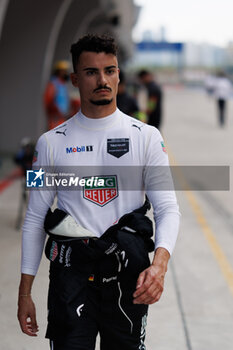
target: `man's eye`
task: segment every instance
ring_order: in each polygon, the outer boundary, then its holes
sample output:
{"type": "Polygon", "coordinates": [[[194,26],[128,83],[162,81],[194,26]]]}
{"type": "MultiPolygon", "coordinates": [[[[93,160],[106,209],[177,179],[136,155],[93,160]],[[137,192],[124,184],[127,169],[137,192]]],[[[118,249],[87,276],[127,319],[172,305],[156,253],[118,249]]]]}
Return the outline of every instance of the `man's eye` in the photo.
{"type": "Polygon", "coordinates": [[[116,71],[113,69],[109,69],[108,71],[107,69],[107,74],[112,74],[116,71]]]}
{"type": "Polygon", "coordinates": [[[85,73],[89,76],[91,76],[95,74],[95,71],[88,71],[85,73]]]}

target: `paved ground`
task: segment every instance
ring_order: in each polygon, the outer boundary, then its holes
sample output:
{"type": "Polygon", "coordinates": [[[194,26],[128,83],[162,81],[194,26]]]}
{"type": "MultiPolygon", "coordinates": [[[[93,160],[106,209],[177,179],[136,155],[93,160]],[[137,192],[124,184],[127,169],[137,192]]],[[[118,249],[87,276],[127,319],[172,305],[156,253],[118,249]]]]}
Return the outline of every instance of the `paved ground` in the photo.
{"type": "MultiPolygon", "coordinates": [[[[176,248],[170,263],[166,279],[166,287],[161,301],[150,308],[147,332],[147,350],[231,350],[233,346],[233,225],[232,213],[233,201],[232,191],[212,191],[182,192],[177,192],[182,216],[180,234],[176,248]]],[[[180,165],[231,165],[231,182],[232,184],[233,114],[233,101],[229,105],[228,114],[229,118],[225,129],[220,129],[217,124],[214,102],[198,90],[190,90],[180,89],[167,89],[165,93],[165,118],[162,130],[169,148],[170,159],[180,165]]],[[[45,332],[46,316],[47,263],[44,258],[34,285],[33,294],[37,307],[37,316],[40,327],[40,333],[38,337],[32,339],[22,334],[19,329],[16,318],[16,306],[19,277],[20,245],[21,233],[15,230],[15,222],[17,214],[20,191],[20,183],[17,181],[0,195],[1,244],[0,249],[0,305],[1,309],[0,320],[0,350],[41,350],[48,349],[47,342],[43,337],[45,332]]]]}

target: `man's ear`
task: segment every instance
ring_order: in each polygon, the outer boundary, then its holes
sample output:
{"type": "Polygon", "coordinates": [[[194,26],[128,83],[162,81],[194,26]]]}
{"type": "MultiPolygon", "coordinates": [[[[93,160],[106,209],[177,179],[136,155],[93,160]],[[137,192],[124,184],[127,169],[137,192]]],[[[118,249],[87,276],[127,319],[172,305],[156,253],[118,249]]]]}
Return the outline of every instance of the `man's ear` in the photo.
{"type": "Polygon", "coordinates": [[[118,67],[118,84],[120,83],[119,72],[120,74],[120,69],[118,67]]]}
{"type": "Polygon", "coordinates": [[[74,87],[79,87],[78,84],[78,78],[77,73],[71,73],[70,76],[72,84],[74,87]]]}

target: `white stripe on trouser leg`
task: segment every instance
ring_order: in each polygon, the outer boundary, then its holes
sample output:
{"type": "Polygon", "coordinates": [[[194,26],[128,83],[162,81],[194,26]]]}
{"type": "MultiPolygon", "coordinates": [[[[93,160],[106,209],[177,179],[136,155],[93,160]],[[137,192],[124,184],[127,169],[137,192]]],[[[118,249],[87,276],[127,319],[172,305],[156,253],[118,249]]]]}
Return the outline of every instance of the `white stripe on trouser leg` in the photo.
{"type": "Polygon", "coordinates": [[[119,296],[118,303],[120,309],[124,315],[130,323],[131,335],[133,331],[133,323],[123,309],[120,302],[121,301],[122,293],[120,286],[120,282],[118,282],[118,286],[120,294],[119,296]]]}
{"type": "Polygon", "coordinates": [[[144,343],[145,338],[146,334],[146,330],[147,318],[147,314],[146,314],[142,317],[141,332],[140,339],[140,343],[139,350],[146,350],[146,347],[144,343]]]}
{"type": "Polygon", "coordinates": [[[54,350],[54,343],[51,339],[50,341],[50,346],[51,350],[54,350]]]}
{"type": "Polygon", "coordinates": [[[118,261],[118,272],[122,271],[121,270],[121,264],[120,259],[118,253],[115,253],[116,256],[118,261]]]}

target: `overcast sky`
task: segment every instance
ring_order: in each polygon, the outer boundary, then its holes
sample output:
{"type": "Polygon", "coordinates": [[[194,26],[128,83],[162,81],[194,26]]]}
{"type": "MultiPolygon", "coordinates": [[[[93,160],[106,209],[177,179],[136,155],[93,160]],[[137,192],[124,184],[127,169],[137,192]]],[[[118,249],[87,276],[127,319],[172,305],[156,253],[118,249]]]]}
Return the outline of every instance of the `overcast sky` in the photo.
{"type": "Polygon", "coordinates": [[[170,41],[183,41],[206,42],[221,46],[225,46],[229,41],[233,41],[233,0],[134,0],[135,3],[142,6],[138,22],[134,29],[133,36],[136,41],[140,40],[143,31],[150,30],[156,34],[161,26],[166,27],[167,39],[170,41]]]}

